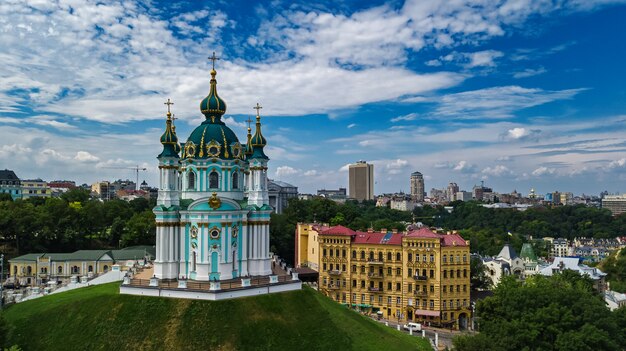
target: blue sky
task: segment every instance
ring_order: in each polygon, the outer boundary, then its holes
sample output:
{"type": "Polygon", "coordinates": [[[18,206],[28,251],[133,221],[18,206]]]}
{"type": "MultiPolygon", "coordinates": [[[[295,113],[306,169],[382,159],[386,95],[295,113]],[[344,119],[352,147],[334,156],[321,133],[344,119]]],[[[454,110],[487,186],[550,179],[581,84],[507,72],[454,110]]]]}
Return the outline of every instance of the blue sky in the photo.
{"type": "Polygon", "coordinates": [[[245,122],[257,102],[261,103],[271,177],[295,184],[304,192],[347,186],[346,165],[359,159],[375,163],[376,193],[408,190],[408,175],[415,170],[425,174],[426,188],[441,188],[454,181],[467,190],[482,180],[500,192],[537,190],[542,193],[557,190],[579,193],[624,192],[626,161],[626,64],[626,2],[605,0],[543,1],[539,0],[481,1],[331,1],[314,4],[285,1],[193,1],[172,3],[164,1],[7,1],[0,3],[0,168],[14,169],[21,178],[70,179],[90,183],[101,179],[134,178],[132,171],[106,168],[141,165],[150,169],[141,176],[154,185],[157,180],[158,139],[164,127],[165,99],[173,99],[179,139],[185,140],[202,119],[198,105],[209,89],[209,56],[214,50],[222,59],[216,64],[219,94],[228,104],[226,123],[245,141],[245,122]]]}

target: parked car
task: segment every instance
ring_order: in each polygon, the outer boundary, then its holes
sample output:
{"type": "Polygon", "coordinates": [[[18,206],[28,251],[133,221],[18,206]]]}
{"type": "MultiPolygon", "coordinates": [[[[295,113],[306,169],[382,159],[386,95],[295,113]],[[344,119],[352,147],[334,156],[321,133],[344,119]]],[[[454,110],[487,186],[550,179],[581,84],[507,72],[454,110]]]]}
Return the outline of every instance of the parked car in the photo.
{"type": "Polygon", "coordinates": [[[411,322],[406,324],[402,327],[406,330],[419,331],[421,331],[421,324],[417,323],[413,323],[411,322]]]}

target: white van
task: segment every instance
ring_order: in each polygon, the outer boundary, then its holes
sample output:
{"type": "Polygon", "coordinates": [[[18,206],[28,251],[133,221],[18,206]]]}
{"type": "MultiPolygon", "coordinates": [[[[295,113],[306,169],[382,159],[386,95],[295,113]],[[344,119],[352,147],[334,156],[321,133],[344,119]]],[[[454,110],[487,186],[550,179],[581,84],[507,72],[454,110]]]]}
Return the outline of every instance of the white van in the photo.
{"type": "Polygon", "coordinates": [[[420,331],[421,331],[421,324],[419,323],[415,323],[411,322],[409,323],[404,325],[403,327],[405,330],[420,331]]]}

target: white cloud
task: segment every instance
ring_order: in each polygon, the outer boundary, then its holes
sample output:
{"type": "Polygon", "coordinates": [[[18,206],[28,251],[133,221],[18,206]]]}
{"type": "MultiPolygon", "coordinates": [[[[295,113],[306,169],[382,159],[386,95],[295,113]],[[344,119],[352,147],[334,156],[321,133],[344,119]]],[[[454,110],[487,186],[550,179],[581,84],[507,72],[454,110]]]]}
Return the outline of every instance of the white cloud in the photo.
{"type": "Polygon", "coordinates": [[[445,95],[439,99],[439,103],[433,115],[441,117],[462,119],[491,118],[508,118],[513,117],[515,111],[552,102],[558,100],[570,99],[585,89],[572,89],[556,91],[549,91],[536,88],[525,88],[518,86],[501,86],[445,95]]]}
{"type": "Polygon", "coordinates": [[[300,172],[300,171],[292,167],[288,166],[280,166],[279,168],[278,166],[275,172],[276,176],[280,177],[284,176],[288,176],[296,174],[300,172]]]}
{"type": "Polygon", "coordinates": [[[353,123],[350,124],[346,127],[349,129],[351,129],[357,126],[357,124],[353,123]]]}
{"type": "Polygon", "coordinates": [[[469,61],[465,66],[469,68],[484,66],[488,67],[495,66],[495,60],[505,55],[502,52],[493,50],[486,50],[484,51],[464,54],[468,57],[469,61]]]}
{"type": "Polygon", "coordinates": [[[412,121],[416,119],[418,115],[415,113],[410,113],[408,114],[392,118],[390,121],[393,123],[401,121],[412,121]]]}
{"type": "Polygon", "coordinates": [[[74,159],[80,162],[95,162],[99,161],[99,158],[86,151],[78,151],[75,156],[74,159]]]}
{"type": "Polygon", "coordinates": [[[542,166],[532,171],[532,173],[531,174],[536,177],[538,177],[546,175],[552,175],[556,173],[556,169],[554,168],[550,168],[543,166],[542,166]]]}
{"type": "Polygon", "coordinates": [[[402,173],[408,166],[409,165],[407,160],[401,159],[397,159],[390,162],[389,162],[385,165],[385,169],[386,169],[388,174],[394,175],[402,173]]]}
{"type": "Polygon", "coordinates": [[[503,137],[507,140],[519,140],[535,138],[535,139],[541,135],[541,129],[531,129],[523,127],[514,127],[516,128],[509,129],[503,137]]]}
{"type": "Polygon", "coordinates": [[[518,79],[521,78],[525,78],[534,76],[546,73],[547,71],[544,67],[540,67],[536,69],[531,69],[531,68],[523,70],[524,71],[514,72],[513,77],[518,79]]]}
{"type": "Polygon", "coordinates": [[[485,175],[499,177],[505,176],[509,176],[513,175],[513,172],[507,167],[503,165],[496,165],[496,166],[484,168],[481,172],[485,175]]]}
{"type": "Polygon", "coordinates": [[[319,172],[316,170],[308,170],[304,172],[303,171],[303,175],[309,177],[315,176],[319,175],[319,172]]]}

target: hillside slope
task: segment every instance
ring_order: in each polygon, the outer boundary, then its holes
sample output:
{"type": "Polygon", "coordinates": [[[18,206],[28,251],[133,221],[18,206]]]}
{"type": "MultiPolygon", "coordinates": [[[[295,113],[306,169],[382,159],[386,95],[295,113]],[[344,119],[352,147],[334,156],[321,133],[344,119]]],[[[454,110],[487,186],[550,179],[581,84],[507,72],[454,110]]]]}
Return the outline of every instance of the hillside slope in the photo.
{"type": "Polygon", "coordinates": [[[3,314],[12,329],[9,336],[8,345],[17,344],[26,350],[251,350],[429,350],[428,343],[424,340],[397,332],[349,310],[310,289],[294,292],[215,302],[120,295],[118,283],[83,288],[10,306],[3,314]]]}

